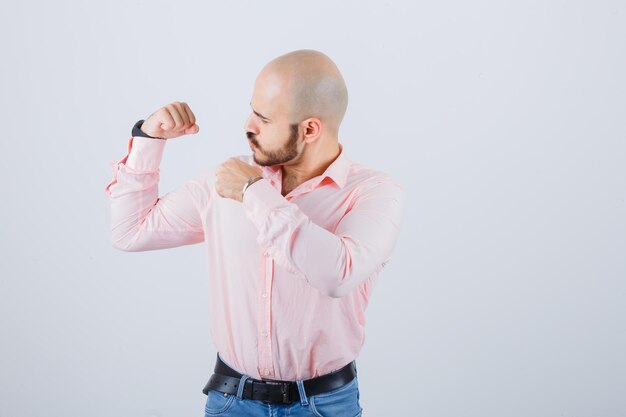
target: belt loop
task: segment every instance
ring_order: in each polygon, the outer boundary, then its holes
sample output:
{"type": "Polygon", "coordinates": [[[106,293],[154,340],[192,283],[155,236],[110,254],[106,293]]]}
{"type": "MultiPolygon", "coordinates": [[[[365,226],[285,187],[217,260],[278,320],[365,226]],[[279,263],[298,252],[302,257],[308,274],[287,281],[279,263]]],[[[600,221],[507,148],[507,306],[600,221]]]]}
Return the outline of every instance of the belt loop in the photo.
{"type": "Polygon", "coordinates": [[[355,373],[355,376],[358,375],[356,364],[356,362],[354,359],[353,364],[354,369],[355,373]]]}
{"type": "Polygon", "coordinates": [[[248,378],[250,378],[250,376],[244,373],[240,379],[240,380],[238,388],[236,395],[236,397],[238,400],[242,400],[243,391],[245,386],[245,383],[248,378]]]}
{"type": "Polygon", "coordinates": [[[296,380],[296,382],[300,396],[301,404],[303,406],[307,406],[308,404],[308,400],[303,383],[303,380],[296,380]]]}

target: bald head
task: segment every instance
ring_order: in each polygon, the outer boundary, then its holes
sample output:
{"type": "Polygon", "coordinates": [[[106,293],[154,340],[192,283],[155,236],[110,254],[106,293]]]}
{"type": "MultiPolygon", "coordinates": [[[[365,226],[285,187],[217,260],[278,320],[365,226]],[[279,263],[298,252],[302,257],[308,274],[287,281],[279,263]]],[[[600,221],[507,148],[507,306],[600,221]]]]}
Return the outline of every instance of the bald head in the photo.
{"type": "Polygon", "coordinates": [[[258,78],[274,89],[276,94],[282,96],[285,101],[284,105],[293,123],[312,117],[318,117],[327,128],[336,131],[341,123],[346,111],[348,100],[348,95],[344,80],[338,68],[330,58],[321,52],[310,50],[297,50],[278,57],[269,62],[260,73],[258,78]]]}

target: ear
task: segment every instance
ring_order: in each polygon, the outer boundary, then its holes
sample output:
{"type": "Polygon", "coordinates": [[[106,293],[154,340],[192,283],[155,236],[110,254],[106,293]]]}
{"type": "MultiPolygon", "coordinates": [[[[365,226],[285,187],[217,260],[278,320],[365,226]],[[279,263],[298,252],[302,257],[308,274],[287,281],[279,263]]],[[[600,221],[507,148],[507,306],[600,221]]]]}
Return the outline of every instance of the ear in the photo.
{"type": "Polygon", "coordinates": [[[307,143],[312,143],[316,141],[321,135],[322,129],[322,122],[317,118],[313,117],[307,119],[302,122],[301,126],[303,126],[304,132],[304,141],[307,143]]]}

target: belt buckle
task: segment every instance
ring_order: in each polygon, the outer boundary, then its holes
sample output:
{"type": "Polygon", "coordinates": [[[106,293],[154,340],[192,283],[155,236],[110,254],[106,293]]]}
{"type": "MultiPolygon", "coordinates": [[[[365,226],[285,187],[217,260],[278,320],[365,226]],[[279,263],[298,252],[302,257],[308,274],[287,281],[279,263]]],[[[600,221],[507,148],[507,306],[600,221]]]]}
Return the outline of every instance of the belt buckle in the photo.
{"type": "Polygon", "coordinates": [[[276,385],[281,385],[282,403],[285,404],[291,404],[290,393],[290,384],[291,383],[287,382],[267,381],[263,381],[267,384],[276,385]]]}

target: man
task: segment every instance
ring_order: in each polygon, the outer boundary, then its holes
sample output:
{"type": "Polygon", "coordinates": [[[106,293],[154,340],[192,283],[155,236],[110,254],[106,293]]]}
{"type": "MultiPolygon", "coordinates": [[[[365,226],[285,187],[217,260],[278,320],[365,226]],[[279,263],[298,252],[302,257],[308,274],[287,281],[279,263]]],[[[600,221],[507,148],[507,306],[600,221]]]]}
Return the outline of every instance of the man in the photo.
{"type": "Polygon", "coordinates": [[[104,188],[110,197],[113,247],[126,251],[147,251],[206,242],[208,251],[211,334],[218,351],[214,372],[205,387],[207,414],[259,416],[280,415],[314,415],[351,417],[361,415],[355,360],[364,342],[364,312],[379,272],[392,255],[403,214],[404,192],[397,182],[386,174],[349,161],[337,136],[348,102],[346,86],[338,68],[324,53],[301,49],[281,56],[268,63],[257,76],[250,104],[252,111],[244,126],[253,155],[227,159],[212,175],[195,178],[174,191],[158,197],[159,166],[166,140],[200,131],[194,114],[186,103],[175,102],[165,106],[135,125],[125,158],[111,165],[116,177],[104,188]]]}

